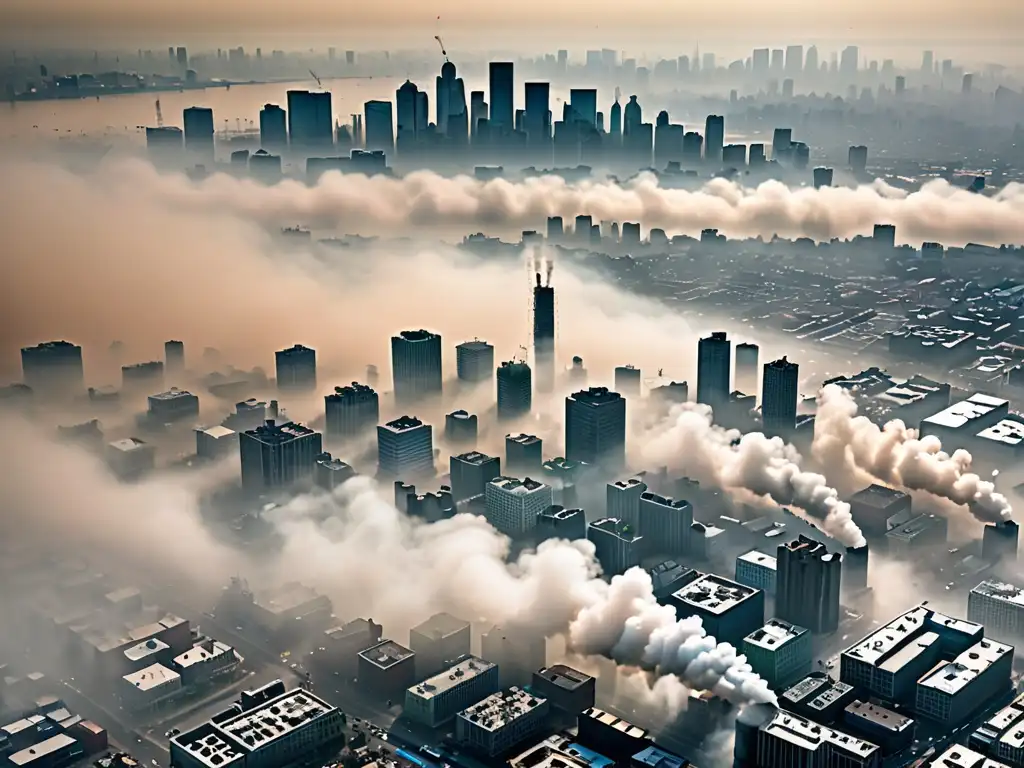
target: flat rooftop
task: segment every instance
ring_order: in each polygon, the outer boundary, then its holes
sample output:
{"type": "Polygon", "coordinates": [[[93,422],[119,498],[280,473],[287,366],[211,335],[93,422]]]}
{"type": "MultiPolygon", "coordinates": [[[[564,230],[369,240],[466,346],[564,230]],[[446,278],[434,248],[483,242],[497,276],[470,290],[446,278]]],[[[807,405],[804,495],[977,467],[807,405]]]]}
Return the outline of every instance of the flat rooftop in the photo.
{"type": "Polygon", "coordinates": [[[625,541],[634,542],[642,538],[630,524],[618,518],[608,517],[592,522],[589,527],[598,530],[610,533],[625,541]]]}
{"type": "Polygon", "coordinates": [[[594,407],[598,407],[624,401],[622,397],[619,393],[612,391],[605,387],[591,387],[591,388],[571,394],[568,399],[583,404],[594,407]]]}
{"type": "Polygon", "coordinates": [[[387,422],[379,427],[397,434],[405,432],[422,427],[424,424],[419,418],[405,415],[391,421],[387,422]]]}
{"type": "Polygon", "coordinates": [[[849,502],[868,506],[879,509],[885,509],[894,504],[908,498],[908,494],[898,490],[877,484],[873,484],[850,496],[849,502]]]}
{"type": "Polygon", "coordinates": [[[333,707],[306,690],[296,689],[268,701],[233,718],[219,724],[220,729],[232,736],[251,750],[255,750],[283,737],[307,723],[334,711],[333,707]]]}
{"type": "Polygon", "coordinates": [[[735,582],[713,574],[706,574],[673,593],[672,597],[676,600],[710,614],[721,615],[754,596],[759,590],[735,582]]]}
{"type": "Polygon", "coordinates": [[[1008,583],[995,580],[986,580],[981,583],[971,590],[972,593],[1020,607],[1024,607],[1024,589],[1008,583]]]}
{"type": "Polygon", "coordinates": [[[506,442],[512,442],[521,445],[534,445],[542,442],[541,439],[533,435],[529,435],[524,433],[520,433],[516,434],[512,434],[506,435],[506,442]]]}
{"type": "Polygon", "coordinates": [[[762,627],[756,630],[744,638],[744,642],[764,649],[773,651],[808,633],[808,629],[791,624],[780,619],[772,618],[762,627]]]}
{"type": "Polygon", "coordinates": [[[479,340],[473,340],[471,341],[467,341],[457,345],[457,349],[464,349],[468,351],[481,352],[493,349],[492,345],[485,341],[479,340]]]}
{"type": "Polygon", "coordinates": [[[782,698],[795,704],[800,702],[809,697],[824,686],[829,684],[825,677],[807,677],[792,686],[782,693],[782,698]]]}
{"type": "Polygon", "coordinates": [[[496,458],[478,451],[471,451],[452,457],[455,459],[464,463],[476,466],[480,466],[496,459],[496,458]]]}
{"type": "Polygon", "coordinates": [[[403,340],[407,342],[422,342],[441,338],[436,334],[423,329],[418,330],[407,330],[403,331],[397,336],[393,337],[393,340],[403,340]]]}
{"type": "Polygon", "coordinates": [[[197,397],[190,392],[173,387],[165,392],[154,394],[149,396],[149,399],[155,401],[171,401],[181,399],[197,397]]]}
{"type": "Polygon", "coordinates": [[[979,753],[958,744],[953,744],[942,753],[933,758],[927,765],[937,768],[1010,768],[1007,764],[990,759],[979,753]]]}
{"type": "Polygon", "coordinates": [[[862,759],[878,751],[879,747],[874,744],[826,727],[787,711],[779,710],[771,721],[762,727],[763,731],[789,743],[809,751],[816,750],[825,743],[862,759]]]}
{"type": "Polygon", "coordinates": [[[603,710],[596,707],[592,707],[582,712],[581,717],[589,717],[607,726],[612,727],[630,738],[639,739],[646,737],[649,732],[644,729],[603,710]]]}
{"type": "Polygon", "coordinates": [[[213,640],[205,644],[201,644],[197,645],[174,658],[174,663],[181,668],[185,669],[200,664],[209,660],[232,652],[233,648],[229,645],[219,641],[213,640]]]}
{"type": "Polygon", "coordinates": [[[518,495],[527,495],[547,487],[544,483],[528,478],[522,479],[500,476],[491,480],[488,484],[506,493],[518,495]]]}
{"type": "Polygon", "coordinates": [[[763,567],[773,570],[777,570],[777,557],[755,550],[752,550],[739,556],[736,560],[763,567]]]}
{"type": "Polygon", "coordinates": [[[646,484],[638,476],[627,480],[620,480],[613,483],[609,483],[609,486],[621,490],[627,490],[641,486],[646,489],[646,484]]]}
{"type": "Polygon", "coordinates": [[[541,669],[535,673],[549,682],[559,687],[570,691],[579,689],[595,679],[591,676],[561,663],[541,669]]]}
{"type": "Polygon", "coordinates": [[[145,448],[148,444],[143,440],[133,437],[129,437],[114,441],[108,444],[111,449],[127,453],[145,448]]]}
{"type": "Polygon", "coordinates": [[[36,744],[32,746],[9,755],[8,760],[11,764],[18,766],[26,765],[44,757],[70,747],[76,743],[75,739],[66,734],[61,733],[36,744]]]}
{"type": "Polygon", "coordinates": [[[940,664],[927,675],[918,681],[918,685],[937,690],[951,696],[961,691],[976,678],[1001,659],[1008,656],[1012,658],[1014,647],[987,639],[979,642],[956,657],[953,661],[940,664]]]}
{"type": "Polygon", "coordinates": [[[454,666],[408,689],[408,693],[423,700],[428,700],[443,693],[496,667],[493,663],[481,659],[476,656],[464,659],[454,666]]]}
{"type": "Polygon", "coordinates": [[[317,601],[327,601],[326,597],[317,592],[314,588],[306,586],[299,582],[287,582],[279,587],[256,594],[255,599],[255,604],[273,614],[284,614],[317,601]]]}
{"type": "Polygon", "coordinates": [[[526,715],[545,704],[547,700],[537,697],[518,687],[513,687],[505,691],[496,693],[458,713],[458,717],[471,721],[476,727],[493,732],[526,715]]]}
{"type": "Polygon", "coordinates": [[[841,681],[833,681],[829,680],[824,690],[822,690],[809,701],[807,705],[809,709],[817,711],[826,711],[834,702],[853,690],[852,686],[841,681]]]}
{"type": "Polygon", "coordinates": [[[417,626],[412,628],[411,633],[416,633],[437,640],[450,636],[470,628],[470,623],[444,612],[435,614],[417,626]]]}
{"type": "Polygon", "coordinates": [[[860,718],[875,726],[888,730],[895,734],[903,732],[914,726],[914,720],[893,711],[877,705],[857,700],[848,705],[845,709],[846,714],[860,718]]]}
{"type": "Polygon", "coordinates": [[[153,664],[141,670],[124,676],[123,679],[138,690],[145,691],[154,689],[167,684],[172,684],[180,680],[180,674],[160,664],[153,664]]]}
{"type": "Polygon", "coordinates": [[[277,425],[272,419],[265,424],[245,432],[247,436],[254,437],[262,443],[267,444],[279,444],[316,434],[315,430],[300,424],[292,422],[277,425]]]}
{"type": "Polygon", "coordinates": [[[958,429],[965,428],[970,423],[986,416],[999,409],[1007,410],[1009,406],[1009,401],[980,393],[975,393],[965,400],[953,404],[945,409],[922,420],[922,425],[926,424],[951,429],[958,429]]]}
{"type": "Polygon", "coordinates": [[[124,651],[126,658],[130,661],[136,662],[158,653],[165,651],[169,649],[169,645],[155,637],[150,638],[129,648],[124,651]]]}
{"type": "Polygon", "coordinates": [[[387,669],[414,656],[414,652],[390,640],[384,640],[376,645],[359,653],[360,657],[382,669],[387,669]]]}
{"type": "Polygon", "coordinates": [[[214,439],[228,438],[236,434],[234,430],[220,425],[218,425],[198,430],[197,430],[214,439]]]}
{"type": "Polygon", "coordinates": [[[1006,446],[1016,447],[1024,443],[1024,421],[1016,419],[1004,419],[996,424],[979,432],[976,437],[1006,446]]]}

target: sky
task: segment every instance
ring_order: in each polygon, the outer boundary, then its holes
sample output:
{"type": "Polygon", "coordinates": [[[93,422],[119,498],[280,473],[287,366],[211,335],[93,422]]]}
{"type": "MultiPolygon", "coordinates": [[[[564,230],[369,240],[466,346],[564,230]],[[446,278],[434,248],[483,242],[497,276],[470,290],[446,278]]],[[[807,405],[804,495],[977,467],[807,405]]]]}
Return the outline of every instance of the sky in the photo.
{"type": "Polygon", "coordinates": [[[674,43],[687,49],[697,40],[708,46],[740,40],[774,46],[796,36],[810,42],[818,40],[936,44],[1011,42],[1012,31],[1024,28],[1024,4],[1017,0],[868,0],[829,2],[818,0],[719,0],[713,3],[693,3],[682,0],[563,0],[557,4],[539,0],[498,3],[464,0],[380,0],[356,4],[331,0],[293,0],[285,5],[276,0],[178,0],[173,4],[120,0],[4,0],[0,5],[0,28],[4,43],[29,48],[35,43],[96,44],[120,41],[129,46],[178,42],[189,44],[257,45],[315,45],[329,39],[341,47],[363,49],[402,47],[429,40],[440,29],[473,50],[527,45],[612,46],[674,43]],[[498,24],[503,34],[492,35],[498,24]]]}

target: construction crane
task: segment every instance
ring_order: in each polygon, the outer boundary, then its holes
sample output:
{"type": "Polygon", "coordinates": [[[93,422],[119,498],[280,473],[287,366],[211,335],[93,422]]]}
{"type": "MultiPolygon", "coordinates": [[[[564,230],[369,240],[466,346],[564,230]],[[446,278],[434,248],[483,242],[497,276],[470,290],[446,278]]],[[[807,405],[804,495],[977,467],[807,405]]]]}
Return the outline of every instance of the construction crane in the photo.
{"type": "Polygon", "coordinates": [[[155,106],[157,126],[161,128],[164,127],[164,121],[162,113],[161,104],[159,99],[156,99],[155,106]]]}
{"type": "Polygon", "coordinates": [[[321,90],[325,90],[320,78],[312,69],[307,70],[317,83],[321,90]]]}
{"type": "Polygon", "coordinates": [[[446,52],[445,47],[441,38],[439,35],[435,35],[434,38],[438,43],[442,53],[445,59],[445,63],[449,61],[448,56],[446,52]]]}

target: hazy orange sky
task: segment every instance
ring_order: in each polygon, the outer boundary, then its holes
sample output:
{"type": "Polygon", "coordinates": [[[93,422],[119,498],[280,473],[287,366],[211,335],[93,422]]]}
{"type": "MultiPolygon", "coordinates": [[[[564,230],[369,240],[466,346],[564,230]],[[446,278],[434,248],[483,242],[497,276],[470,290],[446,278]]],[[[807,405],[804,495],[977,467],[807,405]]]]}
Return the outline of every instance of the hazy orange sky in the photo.
{"type": "Polygon", "coordinates": [[[0,32],[7,43],[23,48],[55,40],[78,45],[119,42],[127,46],[169,43],[275,45],[290,41],[298,47],[331,39],[340,46],[367,49],[429,43],[441,16],[442,31],[462,38],[463,48],[483,49],[552,43],[556,34],[564,47],[663,45],[670,42],[687,49],[697,39],[709,46],[764,39],[765,44],[827,40],[855,42],[886,41],[956,46],[984,41],[1014,42],[1024,28],[1024,0],[718,0],[704,3],[685,0],[519,0],[509,3],[462,0],[289,0],[176,0],[172,3],[131,0],[1,0],[0,32]]]}

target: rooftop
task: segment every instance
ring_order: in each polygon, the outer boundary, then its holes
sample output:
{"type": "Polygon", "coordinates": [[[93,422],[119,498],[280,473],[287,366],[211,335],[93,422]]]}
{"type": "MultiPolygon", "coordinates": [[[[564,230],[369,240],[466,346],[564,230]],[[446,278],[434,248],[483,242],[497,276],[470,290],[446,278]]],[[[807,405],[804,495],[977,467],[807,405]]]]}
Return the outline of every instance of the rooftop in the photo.
{"type": "Polygon", "coordinates": [[[752,550],[739,556],[738,560],[771,569],[772,570],[777,570],[777,559],[773,556],[756,550],[752,550]]]}
{"type": "Polygon", "coordinates": [[[441,339],[438,335],[426,330],[421,329],[419,330],[407,330],[403,331],[397,336],[393,337],[393,340],[403,340],[407,342],[419,342],[428,341],[434,339],[441,339]]]}
{"type": "Polygon", "coordinates": [[[711,614],[722,615],[759,592],[758,590],[712,574],[708,574],[701,577],[673,593],[673,599],[711,614]]]}
{"type": "Polygon", "coordinates": [[[109,448],[126,453],[141,449],[147,446],[146,442],[138,438],[130,437],[114,441],[109,444],[109,448]]]}
{"type": "Polygon", "coordinates": [[[1013,653],[1012,646],[986,639],[979,642],[959,655],[953,661],[940,664],[927,675],[918,681],[918,685],[934,689],[951,696],[958,693],[991,666],[1008,655],[1012,657],[1013,653]]]}
{"type": "Polygon", "coordinates": [[[934,758],[928,765],[937,768],[1010,768],[1007,764],[990,759],[979,753],[958,744],[953,744],[942,753],[934,758]]]}
{"type": "Polygon", "coordinates": [[[605,387],[592,387],[587,390],[584,390],[571,394],[567,399],[583,404],[596,407],[624,401],[620,394],[610,390],[605,387]]]}
{"type": "Polygon", "coordinates": [[[878,509],[885,509],[895,503],[908,498],[908,494],[898,490],[877,484],[873,484],[850,496],[849,502],[866,505],[878,509]]]}
{"type": "Polygon", "coordinates": [[[387,669],[414,656],[414,652],[390,640],[384,640],[376,645],[359,653],[360,657],[382,669],[387,669]]]}
{"type": "Polygon", "coordinates": [[[585,515],[584,509],[578,508],[565,508],[559,505],[552,505],[543,511],[540,515],[540,517],[562,521],[567,520],[580,515],[585,515]]]}
{"type": "Polygon", "coordinates": [[[640,739],[644,738],[648,735],[648,731],[644,729],[596,707],[592,707],[582,712],[581,717],[589,717],[607,726],[609,726],[634,739],[640,739]]]}
{"type": "Polygon", "coordinates": [[[384,424],[380,428],[388,430],[395,433],[401,433],[424,426],[424,423],[418,418],[406,415],[400,417],[384,424]]]}
{"type": "Polygon", "coordinates": [[[652,745],[631,758],[633,763],[642,765],[648,768],[685,768],[690,765],[689,761],[652,745]]]}
{"type": "Polygon", "coordinates": [[[642,538],[630,524],[618,518],[608,517],[590,523],[589,527],[614,534],[621,539],[632,542],[638,541],[642,538]]]}
{"type": "Polygon", "coordinates": [[[375,398],[377,394],[373,388],[367,385],[352,382],[349,386],[336,386],[333,393],[326,396],[326,400],[332,402],[337,402],[358,399],[362,400],[375,398]]]}
{"type": "Polygon", "coordinates": [[[160,401],[170,401],[180,399],[196,397],[190,392],[173,387],[165,392],[154,394],[149,396],[149,400],[160,401]]]}
{"type": "Polygon", "coordinates": [[[313,588],[296,581],[284,583],[278,587],[258,593],[255,597],[255,603],[262,608],[274,614],[284,614],[316,601],[324,601],[328,599],[313,588]]]}
{"type": "Polygon", "coordinates": [[[212,640],[205,643],[201,643],[188,650],[174,658],[174,663],[179,667],[184,669],[232,652],[233,648],[225,643],[216,640],[212,640]]]}
{"type": "Polygon", "coordinates": [[[776,650],[792,640],[808,633],[807,629],[797,626],[776,618],[772,618],[762,627],[749,634],[744,640],[744,644],[750,644],[768,650],[776,650]]]}
{"type": "Polygon", "coordinates": [[[484,351],[493,349],[492,345],[485,341],[475,339],[471,341],[467,341],[457,345],[457,349],[464,349],[470,351],[484,351]]]}
{"type": "Polygon", "coordinates": [[[496,458],[478,451],[472,451],[453,457],[453,458],[459,461],[476,466],[480,466],[496,459],[496,458]]]}
{"type": "Polygon", "coordinates": [[[647,487],[645,483],[638,477],[634,477],[627,480],[620,480],[609,484],[612,486],[620,490],[624,490],[640,486],[647,487]]]}
{"type": "Polygon", "coordinates": [[[263,444],[283,444],[301,438],[317,434],[315,430],[300,424],[289,422],[279,425],[273,420],[267,420],[265,424],[243,433],[247,436],[253,437],[263,444]]]}
{"type": "Polygon", "coordinates": [[[823,676],[810,676],[801,680],[782,693],[782,699],[795,704],[807,699],[824,686],[830,684],[830,680],[823,676]]]}
{"type": "Polygon", "coordinates": [[[229,437],[235,435],[234,430],[220,425],[210,427],[198,430],[199,431],[214,439],[220,439],[229,437]]]}
{"type": "Polygon", "coordinates": [[[306,723],[334,711],[333,707],[307,691],[300,689],[296,689],[269,700],[233,718],[219,724],[220,729],[229,734],[251,750],[257,749],[288,734],[306,723]]]}
{"type": "Polygon", "coordinates": [[[312,349],[300,344],[294,344],[292,347],[280,350],[276,352],[276,356],[281,356],[304,355],[308,353],[315,353],[315,350],[312,349]]]}
{"type": "Polygon", "coordinates": [[[9,755],[7,759],[12,764],[16,766],[26,765],[36,760],[76,744],[76,740],[65,733],[61,733],[36,744],[32,746],[9,755]]]}
{"type": "Polygon", "coordinates": [[[862,759],[878,751],[879,747],[871,743],[821,725],[787,711],[779,710],[771,721],[762,727],[762,730],[780,739],[810,751],[814,751],[825,744],[862,759]]]}
{"type": "Polygon", "coordinates": [[[447,691],[464,682],[475,678],[497,666],[492,663],[473,656],[462,660],[450,668],[408,689],[408,693],[421,699],[428,700],[447,691]]]}
{"type": "Polygon", "coordinates": [[[1016,447],[1024,443],[1024,421],[1017,419],[1004,419],[994,425],[979,432],[977,437],[1004,445],[1016,447]]]}
{"type": "Polygon", "coordinates": [[[906,612],[868,635],[842,653],[842,654],[873,665],[878,664],[896,650],[921,635],[920,641],[925,641],[924,631],[930,629],[950,630],[976,639],[983,636],[983,627],[979,624],[950,617],[935,612],[926,606],[921,605],[906,612]]]}
{"type": "Polygon", "coordinates": [[[159,639],[151,636],[150,638],[129,648],[124,651],[126,658],[130,661],[136,662],[158,653],[165,651],[169,649],[169,645],[159,639]]]}
{"type": "Polygon", "coordinates": [[[512,434],[506,435],[506,442],[510,441],[522,445],[533,445],[541,442],[540,438],[523,433],[516,434],[512,434]]]}
{"type": "Polygon", "coordinates": [[[475,420],[477,416],[469,414],[466,410],[459,409],[447,414],[447,418],[458,420],[475,420]]]}
{"type": "Polygon", "coordinates": [[[568,690],[575,690],[587,685],[595,679],[591,676],[563,664],[557,664],[541,669],[535,673],[549,682],[561,688],[568,690]]]}
{"type": "Polygon", "coordinates": [[[505,691],[494,694],[471,706],[458,714],[458,717],[471,721],[477,727],[490,731],[495,731],[524,716],[546,703],[546,699],[539,698],[518,687],[513,687],[505,691]]]}
{"type": "Polygon", "coordinates": [[[500,476],[489,481],[489,485],[499,489],[506,493],[518,495],[527,495],[548,487],[543,483],[527,478],[521,480],[516,478],[500,476]]]}
{"type": "Polygon", "coordinates": [[[420,624],[412,628],[411,632],[426,636],[435,639],[441,639],[453,635],[470,627],[470,623],[444,612],[435,614],[420,624]]]}
{"type": "Polygon", "coordinates": [[[970,591],[973,593],[1003,602],[1010,603],[1016,606],[1024,606],[1024,590],[1014,585],[1004,582],[993,580],[985,580],[970,591]]]}
{"type": "Polygon", "coordinates": [[[896,733],[902,732],[913,727],[914,719],[899,714],[883,707],[857,700],[848,705],[845,709],[846,714],[864,719],[873,725],[881,727],[896,733]]]}
{"type": "Polygon", "coordinates": [[[1008,409],[1009,401],[980,393],[975,393],[965,400],[954,403],[945,409],[922,420],[922,426],[926,424],[951,429],[960,429],[965,427],[971,422],[982,418],[999,409],[1008,409]]]}
{"type": "Polygon", "coordinates": [[[824,711],[836,701],[853,690],[852,686],[841,681],[833,681],[828,678],[826,687],[822,690],[818,691],[808,704],[808,708],[817,711],[824,711]]]}
{"type": "Polygon", "coordinates": [[[141,691],[151,690],[167,684],[171,684],[180,680],[180,674],[160,664],[153,664],[141,670],[124,676],[125,681],[141,691]]]}

